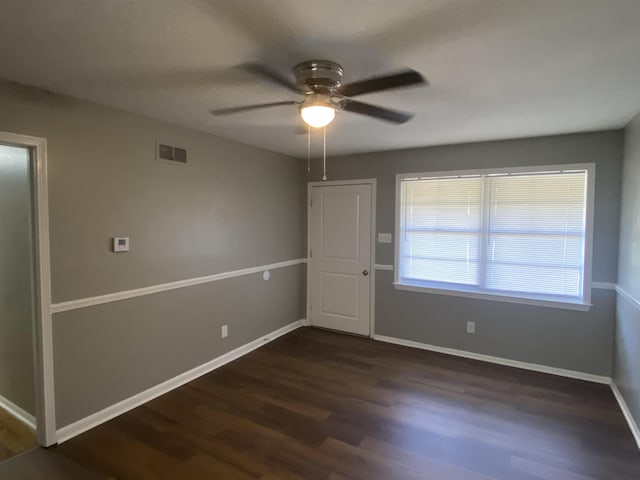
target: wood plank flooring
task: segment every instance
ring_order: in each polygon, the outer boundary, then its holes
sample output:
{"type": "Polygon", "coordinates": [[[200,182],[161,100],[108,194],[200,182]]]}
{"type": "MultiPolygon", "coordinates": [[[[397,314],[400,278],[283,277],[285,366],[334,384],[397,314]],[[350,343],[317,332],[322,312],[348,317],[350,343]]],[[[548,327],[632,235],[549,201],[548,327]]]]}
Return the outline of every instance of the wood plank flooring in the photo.
{"type": "Polygon", "coordinates": [[[53,449],[80,464],[123,480],[169,479],[366,480],[432,479],[437,480],[547,480],[640,479],[640,452],[608,387],[397,346],[303,327],[230,364],[53,449]]]}
{"type": "Polygon", "coordinates": [[[5,480],[117,480],[112,477],[107,478],[103,475],[97,474],[88,470],[65,458],[53,452],[53,449],[46,449],[38,447],[29,450],[12,457],[6,461],[0,462],[0,479],[5,480]]]}
{"type": "Polygon", "coordinates": [[[27,426],[0,407],[0,461],[5,460],[36,445],[36,438],[35,433],[27,426]]]}

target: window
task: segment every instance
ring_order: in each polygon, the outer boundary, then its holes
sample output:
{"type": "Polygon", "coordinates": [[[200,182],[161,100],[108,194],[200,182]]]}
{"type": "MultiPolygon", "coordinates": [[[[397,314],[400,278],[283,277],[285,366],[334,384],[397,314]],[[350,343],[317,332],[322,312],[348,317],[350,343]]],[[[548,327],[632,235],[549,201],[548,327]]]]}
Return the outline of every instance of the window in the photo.
{"type": "Polygon", "coordinates": [[[401,175],[397,176],[396,288],[492,298],[527,303],[588,307],[590,300],[590,277],[593,182],[595,167],[590,164],[517,169],[401,175]]]}

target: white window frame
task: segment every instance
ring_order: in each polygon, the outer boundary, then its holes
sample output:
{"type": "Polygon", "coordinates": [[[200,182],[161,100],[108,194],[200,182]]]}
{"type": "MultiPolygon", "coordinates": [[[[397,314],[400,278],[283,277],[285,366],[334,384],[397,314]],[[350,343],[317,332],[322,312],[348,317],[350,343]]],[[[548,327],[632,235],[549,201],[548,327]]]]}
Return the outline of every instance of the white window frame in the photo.
{"type": "Polygon", "coordinates": [[[594,211],[595,203],[595,183],[596,167],[595,163],[575,163],[577,164],[545,165],[468,170],[409,173],[396,173],[395,217],[395,252],[394,285],[395,289],[416,292],[445,295],[523,304],[545,306],[575,310],[588,311],[591,306],[593,239],[594,211]],[[399,277],[400,240],[401,212],[401,181],[409,179],[413,179],[501,174],[516,174],[583,170],[587,172],[584,262],[582,301],[572,301],[545,299],[535,295],[529,296],[518,293],[513,295],[504,293],[497,294],[475,291],[473,287],[447,288],[435,287],[401,283],[399,277]]]}

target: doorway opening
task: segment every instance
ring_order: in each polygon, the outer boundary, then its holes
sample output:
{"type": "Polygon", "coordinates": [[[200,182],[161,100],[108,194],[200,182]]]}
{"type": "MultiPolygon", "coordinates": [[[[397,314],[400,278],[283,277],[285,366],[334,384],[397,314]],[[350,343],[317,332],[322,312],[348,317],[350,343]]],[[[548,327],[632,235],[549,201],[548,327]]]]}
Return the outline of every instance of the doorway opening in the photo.
{"type": "Polygon", "coordinates": [[[46,140],[39,138],[0,132],[0,462],[37,444],[47,446],[55,443],[55,427],[53,395],[50,274],[49,259],[48,215],[46,172],[46,140]]]}

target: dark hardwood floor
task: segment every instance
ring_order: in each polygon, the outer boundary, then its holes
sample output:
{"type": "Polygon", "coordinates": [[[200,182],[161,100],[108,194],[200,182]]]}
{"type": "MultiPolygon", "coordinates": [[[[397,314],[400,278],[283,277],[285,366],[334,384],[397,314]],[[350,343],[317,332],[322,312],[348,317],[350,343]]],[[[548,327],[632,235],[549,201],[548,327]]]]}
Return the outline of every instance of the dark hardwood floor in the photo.
{"type": "Polygon", "coordinates": [[[640,479],[640,454],[609,387],[442,355],[303,327],[228,365],[53,449],[85,466],[122,480],[169,479],[332,479],[537,480],[640,479]]]}

